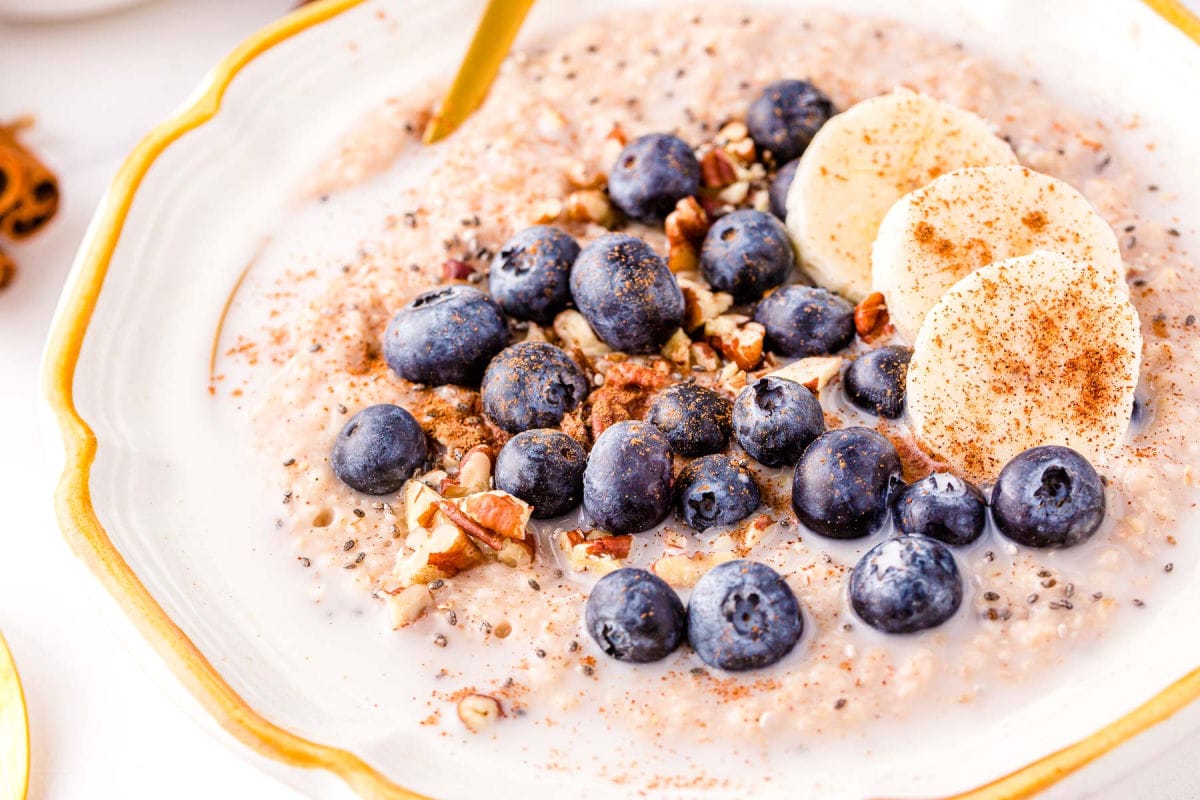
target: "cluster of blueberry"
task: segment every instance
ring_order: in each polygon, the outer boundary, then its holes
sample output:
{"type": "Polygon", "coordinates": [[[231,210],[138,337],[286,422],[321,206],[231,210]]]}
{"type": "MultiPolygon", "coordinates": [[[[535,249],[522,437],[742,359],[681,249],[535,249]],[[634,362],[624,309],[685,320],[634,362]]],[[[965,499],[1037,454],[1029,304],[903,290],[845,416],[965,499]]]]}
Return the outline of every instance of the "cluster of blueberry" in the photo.
{"type": "MultiPolygon", "coordinates": [[[[561,516],[581,504],[592,524],[618,535],[652,530],[674,510],[695,531],[740,522],[760,507],[760,490],[749,461],[726,454],[732,438],[748,456],[768,467],[794,466],[791,503],[799,521],[820,536],[853,540],[879,533],[891,517],[899,534],[870,549],[851,572],[850,605],[868,625],[894,634],[925,629],[949,620],[962,602],[962,582],[950,549],[976,540],[985,529],[989,504],[978,489],[955,477],[938,473],[905,487],[898,454],[889,440],[864,426],[827,431],[821,404],[808,388],[778,376],[762,377],[744,388],[733,402],[715,391],[686,381],[657,394],[644,421],[617,422],[598,435],[590,452],[555,426],[587,400],[590,381],[573,358],[547,341],[510,344],[509,317],[546,324],[573,302],[605,345],[628,354],[655,353],[684,322],[684,296],[663,259],[638,237],[608,234],[583,247],[557,227],[535,226],[517,233],[498,254],[489,276],[489,293],[458,284],[422,294],[394,315],[385,333],[383,356],[396,375],[415,383],[480,385],[484,413],[512,436],[496,459],[495,486],[531,504],[538,519],[561,516]],[[694,458],[673,477],[673,455],[694,458]]],[[[780,575],[764,564],[733,560],[710,571],[698,581],[686,610],[672,589],[653,574],[628,567],[600,579],[587,602],[587,624],[598,644],[615,659],[656,661],[687,640],[707,664],[731,670],[764,667],[788,654],[804,630],[800,604],[780,575]]],[[[784,358],[828,354],[846,348],[855,337],[854,308],[826,289],[784,284],[795,267],[795,254],[780,221],[762,212],[741,209],[716,219],[699,252],[701,270],[711,286],[754,308],[769,349],[784,358]]],[[[1004,468],[992,492],[991,512],[999,533],[1028,546],[1070,546],[1090,537],[1105,515],[1101,479],[1083,457],[1067,448],[1045,447],[1024,452],[1004,468]]],[[[397,491],[426,459],[426,438],[410,412],[386,403],[361,410],[340,431],[330,460],[339,479],[360,492],[383,495],[397,491]]],[[[609,195],[629,219],[660,223],[682,199],[699,193],[700,168],[691,147],[672,135],[650,134],[628,144],[609,173],[609,195]]],[[[746,123],[760,152],[771,152],[777,164],[796,159],[834,109],[822,93],[800,80],[774,83],[751,105],[746,123]]],[[[895,418],[903,413],[908,348],[878,347],[854,360],[843,378],[847,399],[869,413],[895,418]]],[[[779,170],[770,198],[779,215],[794,162],[779,170]]]]}
{"type": "MultiPolygon", "coordinates": [[[[846,428],[823,434],[804,450],[794,472],[792,504],[799,520],[816,533],[835,538],[860,538],[882,530],[890,513],[898,534],[870,548],[851,571],[848,587],[849,601],[857,616],[873,628],[889,633],[912,633],[940,625],[954,615],[962,602],[963,586],[951,547],[972,543],[985,532],[989,503],[977,488],[956,477],[938,472],[907,486],[901,481],[899,460],[888,440],[865,428],[846,428]]],[[[708,571],[696,585],[686,610],[672,588],[651,573],[633,568],[623,568],[604,576],[589,599],[586,618],[590,633],[606,653],[621,660],[640,662],[660,660],[687,641],[706,664],[725,670],[753,669],[775,663],[791,651],[804,630],[800,604],[780,575],[762,563],[733,560],[708,571]]],[[[1068,547],[1085,541],[1097,530],[1106,512],[1102,480],[1085,458],[1067,447],[1045,446],[1025,451],[1006,465],[993,488],[990,505],[995,527],[1007,538],[1030,547],[1068,547]]]]}

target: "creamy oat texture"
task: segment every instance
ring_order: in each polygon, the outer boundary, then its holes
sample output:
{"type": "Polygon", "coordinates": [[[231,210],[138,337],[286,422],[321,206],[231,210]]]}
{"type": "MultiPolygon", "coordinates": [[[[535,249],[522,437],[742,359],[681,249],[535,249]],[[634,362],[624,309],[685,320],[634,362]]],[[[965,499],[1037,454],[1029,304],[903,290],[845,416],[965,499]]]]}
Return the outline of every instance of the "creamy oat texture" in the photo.
{"type": "MultiPolygon", "coordinates": [[[[1155,588],[1170,583],[1177,517],[1187,506],[1198,458],[1195,327],[1197,274],[1172,220],[1145,220],[1134,210],[1137,197],[1150,190],[1107,147],[1110,124],[1065,111],[1030,79],[999,70],[955,46],[892,24],[825,14],[808,17],[708,7],[633,15],[580,28],[545,50],[517,53],[508,61],[485,106],[448,140],[424,152],[414,143],[430,97],[396,102],[358,128],[306,189],[336,204],[340,190],[381,172],[373,181],[420,173],[417,185],[402,189],[407,212],[305,304],[288,303],[294,286],[284,282],[268,300],[285,309],[261,335],[240,340],[227,357],[254,362],[255,373],[273,376],[254,413],[259,446],[279,467],[267,480],[285,499],[282,535],[294,537],[298,567],[316,583],[351,582],[377,598],[381,628],[388,627],[386,593],[406,532],[399,497],[362,497],[338,483],[329,468],[328,449],[348,415],[369,404],[392,401],[412,410],[452,467],[474,445],[501,445],[503,436],[481,417],[477,393],[462,389],[413,387],[390,374],[378,350],[388,318],[414,294],[443,280],[443,263],[457,260],[480,276],[503,241],[529,223],[554,221],[584,242],[606,232],[602,225],[569,219],[568,197],[593,186],[614,155],[611,134],[674,131],[695,146],[712,141],[725,123],[742,119],[749,102],[766,83],[784,77],[808,77],[842,108],[902,84],[982,115],[1011,143],[1021,163],[1066,181],[1081,191],[1116,229],[1145,338],[1140,393],[1145,407],[1128,440],[1097,466],[1108,482],[1108,519],[1090,543],[1055,554],[1014,547],[991,530],[974,545],[954,551],[965,580],[964,604],[950,624],[914,637],[883,637],[856,620],[845,598],[846,579],[858,556],[887,532],[856,542],[831,542],[799,528],[788,506],[789,474],[764,471],[764,504],[757,516],[732,530],[694,534],[676,520],[634,539],[628,563],[646,565],[666,556],[706,554],[665,563],[682,586],[695,568],[739,555],[766,562],[784,573],[804,607],[806,633],[796,651],[773,668],[744,675],[717,674],[686,648],[640,673],[605,659],[580,624],[584,600],[596,571],[573,572],[554,534],[575,521],[539,526],[537,562],[524,570],[492,562],[432,586],[428,613],[392,635],[408,639],[412,656],[446,672],[441,725],[453,725],[455,688],[494,696],[507,708],[551,718],[572,707],[611,717],[654,736],[751,739],[769,734],[797,742],[1002,693],[1035,675],[1040,680],[1087,643],[1151,610],[1155,588]],[[441,644],[461,653],[503,653],[512,670],[495,674],[446,657],[441,644]]],[[[638,383],[669,384],[681,367],[668,361],[621,364],[605,382],[616,361],[598,355],[590,360],[594,383],[610,390],[592,401],[614,416],[640,414],[638,383]]],[[[836,376],[820,392],[831,423],[875,426],[896,442],[910,480],[931,470],[903,425],[860,416],[843,402],[836,376]]],[[[746,378],[727,357],[697,379],[732,393],[746,378]]],[[[663,232],[628,225],[665,256],[663,232]]],[[[572,431],[586,438],[592,419],[581,414],[572,431]]],[[[744,203],[759,202],[760,180],[751,182],[744,203]]]]}

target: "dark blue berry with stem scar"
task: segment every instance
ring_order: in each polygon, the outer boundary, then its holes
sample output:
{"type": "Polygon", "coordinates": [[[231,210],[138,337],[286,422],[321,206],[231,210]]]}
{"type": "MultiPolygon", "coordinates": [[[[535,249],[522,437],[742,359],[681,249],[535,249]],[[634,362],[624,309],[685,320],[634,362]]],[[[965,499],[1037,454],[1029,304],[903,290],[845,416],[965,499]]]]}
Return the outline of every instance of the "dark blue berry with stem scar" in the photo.
{"type": "Polygon", "coordinates": [[[799,603],[791,589],[781,576],[765,564],[743,560],[736,560],[721,564],[704,574],[696,584],[689,601],[687,616],[689,642],[705,663],[721,670],[738,671],[765,667],[777,662],[790,652],[800,638],[804,627],[799,603]]]}
{"type": "Polygon", "coordinates": [[[702,245],[700,257],[702,274],[714,289],[732,294],[736,303],[749,303],[759,300],[765,291],[783,284],[795,266],[795,255],[788,233],[780,222],[768,214],[751,209],[743,209],[725,215],[716,220],[710,228],[702,245]]]}
{"type": "Polygon", "coordinates": [[[661,430],[675,454],[692,457],[723,451],[728,446],[732,425],[732,403],[725,397],[710,389],[691,383],[680,383],[666,388],[654,398],[645,419],[661,430]]]}
{"type": "Polygon", "coordinates": [[[583,476],[587,461],[586,452],[578,442],[560,430],[526,430],[510,439],[501,450],[495,465],[495,487],[518,498],[533,506],[533,518],[544,519],[561,516],[579,505],[582,496],[583,476]]]}
{"type": "Polygon", "coordinates": [[[954,546],[970,544],[982,534],[986,521],[986,501],[983,495],[975,486],[956,476],[946,473],[934,473],[904,488],[894,502],[893,513],[896,526],[901,533],[926,536],[954,546]]]}
{"type": "Polygon", "coordinates": [[[742,389],[734,404],[733,413],[734,434],[740,446],[754,459],[767,466],[779,466],[795,463],[810,444],[825,431],[825,418],[819,402],[810,391],[799,383],[778,377],[767,376],[742,389]]]}
{"type": "Polygon", "coordinates": [[[700,167],[691,147],[680,138],[667,134],[655,133],[642,136],[629,143],[621,152],[608,173],[608,190],[613,203],[629,217],[642,223],[661,223],[681,199],[694,195],[699,191],[700,167]]]}
{"type": "Polygon", "coordinates": [[[490,419],[507,432],[514,433],[535,428],[543,428],[557,426],[564,415],[578,407],[587,398],[589,385],[585,376],[574,360],[558,347],[545,342],[521,342],[504,349],[490,363],[483,377],[481,394],[484,411],[490,419]]]}
{"type": "Polygon", "coordinates": [[[390,404],[379,404],[361,410],[348,420],[338,435],[331,454],[331,465],[336,476],[344,483],[357,491],[372,495],[390,494],[398,490],[424,462],[426,457],[426,438],[415,418],[406,409],[390,404]]]}
{"type": "Polygon", "coordinates": [[[771,212],[781,220],[785,220],[787,211],[787,196],[799,163],[799,159],[793,159],[780,168],[769,187],[769,203],[771,212]]]}
{"type": "Polygon", "coordinates": [[[834,105],[825,94],[808,82],[799,80],[780,80],[768,85],[749,107],[747,117],[747,127],[759,151],[770,151],[776,164],[782,164],[799,157],[805,150],[815,134],[835,112],[834,105]]]}
{"type": "Polygon", "coordinates": [[[849,597],[855,613],[872,628],[889,633],[912,633],[940,625],[952,617],[959,607],[962,599],[962,583],[952,552],[940,542],[923,536],[906,535],[889,539],[877,545],[866,553],[852,571],[849,584],[849,597]]]}
{"type": "Polygon", "coordinates": [[[641,421],[623,421],[610,426],[595,440],[584,475],[583,505],[585,510],[597,526],[617,534],[636,533],[652,529],[668,515],[671,506],[672,456],[667,440],[655,426],[641,421]]]}
{"type": "Polygon", "coordinates": [[[1088,540],[1099,527],[1105,516],[1106,504],[1102,479],[1085,457],[1070,448],[1059,446],[1042,446],[1026,450],[1009,461],[1000,472],[992,493],[993,518],[1000,532],[1009,539],[1029,547],[1070,547],[1088,540]]]}
{"type": "Polygon", "coordinates": [[[889,496],[901,480],[901,462],[893,444],[877,432],[861,427],[849,427],[828,432],[816,439],[803,454],[795,468],[792,491],[792,506],[802,524],[819,534],[835,539],[855,539],[874,533],[882,527],[887,517],[889,496]]]}
{"type": "Polygon", "coordinates": [[[855,336],[854,309],[846,300],[824,289],[806,286],[787,286],[776,291],[760,302],[755,313],[755,320],[765,327],[767,348],[776,353],[788,357],[802,357],[834,353],[848,346],[855,336]]]}
{"type": "Polygon", "coordinates": [[[661,660],[673,652],[686,640],[686,613],[679,597],[669,585],[653,573],[638,568],[622,568],[605,575],[594,586],[588,598],[585,611],[585,620],[589,633],[605,654],[620,661],[646,663],[661,660]]]}
{"type": "Polygon", "coordinates": [[[696,459],[685,466],[676,479],[676,510],[686,524],[700,532],[713,526],[734,524],[752,514],[760,505],[760,492],[752,470],[722,453],[696,459]]]}
{"type": "Polygon", "coordinates": [[[523,229],[507,241],[492,262],[489,274],[489,292],[505,312],[516,318],[532,320],[540,324],[547,324],[570,303],[569,271],[580,251],[579,244],[569,235],[557,227],[540,225],[523,229]]]}
{"type": "Polygon", "coordinates": [[[608,234],[587,245],[580,254],[571,272],[570,283],[574,301],[601,340],[614,349],[629,353],[649,353],[657,351],[681,325],[684,313],[684,298],[675,278],[663,260],[644,241],[628,235],[608,234]]]}
{"type": "Polygon", "coordinates": [[[503,311],[488,295],[472,287],[457,285],[433,290],[419,295],[395,314],[385,332],[383,349],[386,362],[397,375],[409,381],[434,385],[451,384],[476,385],[489,361],[508,344],[509,330],[503,311]]]}
{"type": "Polygon", "coordinates": [[[911,348],[899,346],[885,346],[867,352],[853,361],[845,372],[843,383],[847,398],[853,405],[878,416],[889,418],[899,418],[904,409],[907,369],[913,353],[911,348]]]}

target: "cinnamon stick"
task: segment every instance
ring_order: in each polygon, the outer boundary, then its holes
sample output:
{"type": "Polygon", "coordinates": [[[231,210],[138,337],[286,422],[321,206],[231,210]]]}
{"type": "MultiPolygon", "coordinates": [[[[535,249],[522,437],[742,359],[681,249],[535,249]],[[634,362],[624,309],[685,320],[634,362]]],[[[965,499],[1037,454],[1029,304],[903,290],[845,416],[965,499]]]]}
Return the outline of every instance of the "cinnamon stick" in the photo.
{"type": "Polygon", "coordinates": [[[0,234],[13,239],[25,239],[40,230],[56,213],[59,205],[59,188],[57,176],[16,139],[16,132],[23,124],[0,126],[0,234]]]}
{"type": "Polygon", "coordinates": [[[16,271],[16,263],[9,255],[0,249],[0,289],[4,288],[11,282],[15,275],[16,271]]]}

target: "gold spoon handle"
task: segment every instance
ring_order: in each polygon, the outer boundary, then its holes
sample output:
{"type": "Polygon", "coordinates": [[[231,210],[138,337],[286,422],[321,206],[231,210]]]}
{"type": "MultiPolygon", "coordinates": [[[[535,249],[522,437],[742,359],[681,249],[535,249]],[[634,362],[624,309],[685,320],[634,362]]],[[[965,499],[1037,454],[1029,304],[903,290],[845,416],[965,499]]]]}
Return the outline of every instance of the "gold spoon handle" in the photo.
{"type": "Polygon", "coordinates": [[[25,800],[28,788],[30,747],[27,716],[23,692],[15,664],[2,635],[0,635],[0,800],[25,800]]]}
{"type": "Polygon", "coordinates": [[[424,142],[430,144],[447,136],[478,108],[485,98],[534,0],[489,0],[471,43],[448,92],[433,115],[424,133],[424,142]]]}

